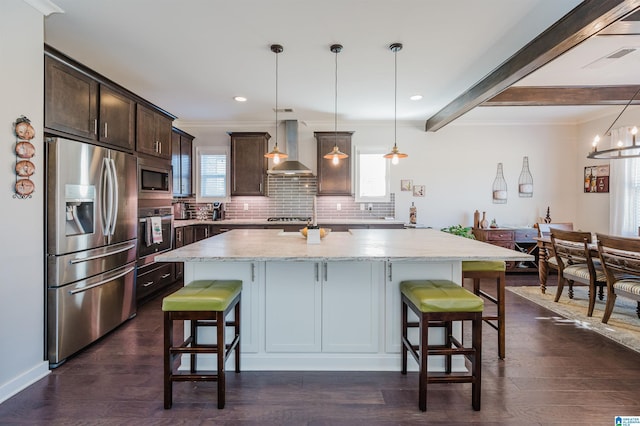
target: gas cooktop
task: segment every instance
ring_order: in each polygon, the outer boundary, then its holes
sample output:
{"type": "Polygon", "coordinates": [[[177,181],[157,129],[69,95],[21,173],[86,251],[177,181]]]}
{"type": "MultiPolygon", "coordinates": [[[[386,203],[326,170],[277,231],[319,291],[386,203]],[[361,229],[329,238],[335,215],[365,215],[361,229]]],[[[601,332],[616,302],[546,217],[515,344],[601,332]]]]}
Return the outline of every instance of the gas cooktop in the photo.
{"type": "Polygon", "coordinates": [[[311,220],[311,218],[309,217],[271,217],[267,218],[267,221],[272,222],[307,222],[311,220]]]}

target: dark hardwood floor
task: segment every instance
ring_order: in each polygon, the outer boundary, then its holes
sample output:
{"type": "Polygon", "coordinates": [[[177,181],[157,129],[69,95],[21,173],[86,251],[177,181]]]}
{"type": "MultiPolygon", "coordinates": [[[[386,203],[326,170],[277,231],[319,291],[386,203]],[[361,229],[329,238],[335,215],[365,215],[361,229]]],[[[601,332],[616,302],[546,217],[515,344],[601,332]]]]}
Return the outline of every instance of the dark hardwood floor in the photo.
{"type": "MultiPolygon", "coordinates": [[[[216,383],[178,383],[174,385],[174,404],[171,410],[163,410],[162,363],[162,320],[159,297],[142,306],[135,318],[53,371],[50,375],[0,405],[0,424],[74,425],[78,424],[111,425],[213,424],[218,425],[406,425],[410,424],[483,425],[613,425],[615,415],[640,416],[640,355],[580,326],[548,320],[553,313],[507,291],[507,358],[503,361],[498,360],[496,333],[491,327],[484,327],[482,411],[472,411],[470,384],[429,385],[427,412],[419,412],[417,405],[417,377],[415,372],[404,376],[397,372],[256,372],[228,373],[226,409],[216,409],[216,383]]],[[[507,285],[529,285],[537,283],[536,275],[507,275],[507,285]]]]}

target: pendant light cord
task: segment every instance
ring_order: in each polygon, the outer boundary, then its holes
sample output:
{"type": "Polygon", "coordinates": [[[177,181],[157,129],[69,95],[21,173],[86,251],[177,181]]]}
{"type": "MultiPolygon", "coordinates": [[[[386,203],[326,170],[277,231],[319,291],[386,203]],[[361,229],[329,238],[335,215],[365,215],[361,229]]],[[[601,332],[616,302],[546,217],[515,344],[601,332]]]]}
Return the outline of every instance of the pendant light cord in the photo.
{"type": "Polygon", "coordinates": [[[397,54],[398,50],[394,48],[394,147],[397,147],[397,54]]]}
{"type": "Polygon", "coordinates": [[[275,75],[276,79],[275,84],[275,145],[277,148],[278,144],[278,90],[278,58],[279,54],[280,53],[276,52],[275,71],[275,75]]]}
{"type": "Polygon", "coordinates": [[[334,95],[335,93],[334,102],[334,112],[335,110],[334,117],[334,145],[337,146],[337,113],[338,85],[338,59],[337,59],[339,51],[338,49],[335,49],[335,88],[334,95]]]}

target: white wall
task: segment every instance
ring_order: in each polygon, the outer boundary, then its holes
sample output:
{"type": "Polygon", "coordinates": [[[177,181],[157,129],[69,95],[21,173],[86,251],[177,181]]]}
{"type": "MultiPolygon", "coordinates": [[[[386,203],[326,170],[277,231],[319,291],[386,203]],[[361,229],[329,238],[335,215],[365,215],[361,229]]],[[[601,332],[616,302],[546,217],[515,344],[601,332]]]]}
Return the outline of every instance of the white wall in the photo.
{"type": "Polygon", "coordinates": [[[0,54],[2,62],[0,84],[2,99],[0,103],[0,138],[3,147],[0,164],[0,196],[2,203],[0,218],[2,241],[0,245],[0,351],[0,403],[4,400],[49,372],[48,365],[44,360],[44,287],[43,206],[45,189],[43,185],[44,156],[43,137],[43,15],[21,0],[3,0],[0,16],[0,54]],[[36,148],[36,155],[33,161],[36,167],[36,172],[32,179],[36,184],[32,199],[13,199],[15,179],[14,168],[15,164],[13,122],[21,115],[27,116],[36,130],[36,137],[32,142],[36,148]]]}
{"type": "MultiPolygon", "coordinates": [[[[577,170],[583,166],[576,157],[576,126],[531,125],[527,126],[450,125],[435,133],[424,132],[424,123],[398,123],[398,147],[410,156],[392,168],[392,191],[396,193],[396,218],[408,221],[409,207],[413,201],[418,208],[418,223],[437,228],[458,224],[472,225],[474,210],[486,211],[489,220],[496,218],[498,225],[532,226],[539,217],[544,217],[549,206],[553,221],[578,221],[576,214],[577,198],[582,187],[577,170]],[[498,161],[502,162],[509,192],[508,203],[493,205],[491,196],[498,161]],[[518,198],[517,186],[524,156],[528,156],[534,183],[534,194],[532,198],[518,198]],[[400,191],[400,179],[412,179],[414,184],[426,185],[426,197],[413,197],[412,193],[400,191]]],[[[274,144],[275,132],[273,123],[227,124],[206,126],[177,122],[176,126],[195,136],[195,145],[226,145],[230,142],[226,131],[268,131],[272,136],[270,147],[274,144]]],[[[354,131],[353,145],[379,145],[390,149],[393,138],[393,122],[340,122],[338,129],[354,131]]],[[[333,123],[308,123],[299,125],[300,161],[316,171],[316,144],[312,132],[333,130],[333,123]]],[[[279,144],[282,149],[284,137],[279,137],[279,144]]]]}

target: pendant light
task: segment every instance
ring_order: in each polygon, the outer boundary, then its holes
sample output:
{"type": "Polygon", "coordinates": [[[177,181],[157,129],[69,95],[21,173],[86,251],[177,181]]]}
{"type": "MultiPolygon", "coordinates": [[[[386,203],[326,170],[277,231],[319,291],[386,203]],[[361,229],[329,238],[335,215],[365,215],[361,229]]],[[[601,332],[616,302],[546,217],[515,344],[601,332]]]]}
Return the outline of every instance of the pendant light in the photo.
{"type": "Polygon", "coordinates": [[[409,156],[404,153],[399,152],[397,145],[397,52],[403,49],[403,45],[400,43],[393,43],[388,47],[394,54],[395,69],[394,70],[394,145],[391,151],[383,156],[384,158],[391,159],[392,164],[398,164],[399,158],[405,158],[409,156]]]}
{"type": "Polygon", "coordinates": [[[273,159],[274,164],[279,164],[281,159],[285,159],[289,156],[285,153],[279,151],[278,144],[278,77],[278,54],[283,52],[283,46],[278,44],[274,44],[270,46],[270,50],[275,54],[276,59],[275,76],[276,76],[275,83],[275,144],[274,149],[270,152],[264,155],[264,156],[268,158],[273,159]]]}
{"type": "Polygon", "coordinates": [[[322,157],[333,161],[331,162],[335,165],[339,164],[339,160],[348,158],[348,155],[340,151],[337,144],[337,116],[338,82],[338,64],[337,59],[338,53],[340,53],[343,47],[342,45],[338,44],[334,44],[330,46],[331,53],[332,51],[335,55],[335,103],[334,130],[335,140],[333,150],[322,157]]]}

